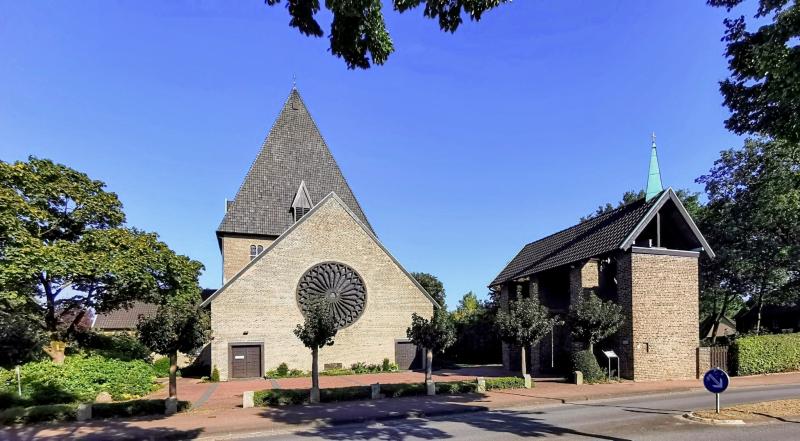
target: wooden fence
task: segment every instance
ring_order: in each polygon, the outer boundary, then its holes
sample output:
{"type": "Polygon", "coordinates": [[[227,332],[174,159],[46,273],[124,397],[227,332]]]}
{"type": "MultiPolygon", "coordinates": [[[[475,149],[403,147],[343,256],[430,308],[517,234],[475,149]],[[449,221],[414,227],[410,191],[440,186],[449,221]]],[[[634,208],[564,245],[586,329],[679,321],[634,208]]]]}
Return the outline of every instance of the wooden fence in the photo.
{"type": "Polygon", "coordinates": [[[730,367],[729,364],[729,346],[714,346],[712,347],[699,347],[697,354],[697,374],[699,379],[708,369],[717,367],[728,372],[730,367]]]}

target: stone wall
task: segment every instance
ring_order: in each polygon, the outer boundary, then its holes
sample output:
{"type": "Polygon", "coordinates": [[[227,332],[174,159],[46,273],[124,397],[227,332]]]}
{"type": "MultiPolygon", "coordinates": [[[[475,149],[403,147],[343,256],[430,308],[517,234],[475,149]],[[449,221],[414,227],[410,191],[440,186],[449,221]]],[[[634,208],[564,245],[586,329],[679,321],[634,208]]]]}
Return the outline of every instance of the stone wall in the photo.
{"type": "Polygon", "coordinates": [[[619,333],[620,344],[618,349],[623,376],[637,380],[686,379],[695,378],[697,369],[698,325],[699,294],[697,257],[632,253],[626,253],[618,259],[618,296],[624,312],[629,319],[619,333]]]}
{"type": "Polygon", "coordinates": [[[235,236],[222,236],[221,241],[223,264],[223,284],[229,280],[234,276],[251,261],[250,256],[250,245],[263,246],[264,250],[275,240],[271,238],[235,236]]]}
{"type": "Polygon", "coordinates": [[[329,198],[281,238],[277,244],[237,278],[211,302],[212,340],[212,363],[218,367],[221,379],[228,379],[229,369],[228,344],[237,342],[264,343],[263,366],[266,371],[286,361],[290,368],[311,369],[311,354],[291,331],[304,320],[296,300],[296,289],[301,276],[314,265],[328,261],[340,262],[354,268],[364,281],[367,293],[365,311],[355,323],[339,331],[333,345],[320,349],[320,367],[330,363],[340,363],[346,367],[355,362],[380,363],[385,357],[394,360],[395,340],[406,338],[406,329],[410,325],[412,312],[430,317],[434,306],[414,282],[352,217],[337,198],[329,198]]]}

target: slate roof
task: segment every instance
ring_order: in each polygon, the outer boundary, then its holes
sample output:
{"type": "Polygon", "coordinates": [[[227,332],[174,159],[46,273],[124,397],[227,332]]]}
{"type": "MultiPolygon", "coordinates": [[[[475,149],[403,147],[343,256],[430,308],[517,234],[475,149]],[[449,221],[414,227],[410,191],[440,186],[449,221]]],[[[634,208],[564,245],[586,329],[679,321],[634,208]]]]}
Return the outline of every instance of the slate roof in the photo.
{"type": "Polygon", "coordinates": [[[655,204],[663,198],[657,197],[647,201],[643,198],[624,206],[582,222],[576,225],[526,245],[489,285],[494,286],[518,278],[527,276],[550,269],[600,255],[619,248],[623,242],[655,204]]]}
{"type": "Polygon", "coordinates": [[[297,90],[293,88],[233,201],[229,202],[229,207],[217,231],[218,235],[226,233],[279,236],[294,223],[291,205],[302,181],[304,181],[312,203],[316,204],[331,192],[335,192],[370,230],[374,234],[370,225],[297,90]]]}
{"type": "Polygon", "coordinates": [[[139,302],[135,302],[130,309],[118,309],[103,313],[98,314],[92,328],[103,330],[132,330],[136,328],[140,317],[149,317],[155,314],[157,310],[157,305],[148,303],[139,302]]]}

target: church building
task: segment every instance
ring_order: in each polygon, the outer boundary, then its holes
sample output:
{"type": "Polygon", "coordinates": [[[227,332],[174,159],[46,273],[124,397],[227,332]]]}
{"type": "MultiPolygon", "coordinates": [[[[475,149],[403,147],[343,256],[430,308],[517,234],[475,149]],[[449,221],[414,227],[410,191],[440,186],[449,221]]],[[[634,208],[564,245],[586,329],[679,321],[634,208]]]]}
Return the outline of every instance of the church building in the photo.
{"type": "MultiPolygon", "coordinates": [[[[675,192],[670,188],[663,190],[654,139],[651,149],[650,167],[646,196],[616,209],[598,215],[566,229],[525,245],[491,283],[490,288],[499,294],[501,307],[507,308],[511,300],[535,295],[551,313],[564,318],[582,294],[593,292],[604,300],[612,300],[623,308],[625,322],[615,337],[594,346],[599,356],[601,350],[613,350],[617,354],[621,376],[635,380],[679,379],[695,378],[697,371],[699,296],[699,258],[702,253],[713,259],[714,253],[675,192]]],[[[570,340],[569,323],[555,327],[551,333],[527,351],[533,375],[570,375],[570,354],[575,348],[570,340]]],[[[520,349],[503,344],[503,365],[515,371],[520,368],[520,349]]],[[[615,359],[611,367],[617,368],[615,359]]]]}
{"type": "Polygon", "coordinates": [[[348,367],[355,362],[380,363],[386,358],[406,369],[418,360],[419,352],[406,338],[406,329],[410,326],[412,312],[428,317],[438,305],[380,242],[319,131],[297,90],[293,89],[233,200],[227,202],[226,212],[216,234],[222,256],[223,286],[202,303],[210,306],[212,331],[211,362],[219,371],[221,380],[262,376],[284,362],[291,368],[310,370],[311,353],[292,332],[303,320],[309,302],[324,299],[339,328],[333,345],[320,349],[320,368],[348,367]]]}

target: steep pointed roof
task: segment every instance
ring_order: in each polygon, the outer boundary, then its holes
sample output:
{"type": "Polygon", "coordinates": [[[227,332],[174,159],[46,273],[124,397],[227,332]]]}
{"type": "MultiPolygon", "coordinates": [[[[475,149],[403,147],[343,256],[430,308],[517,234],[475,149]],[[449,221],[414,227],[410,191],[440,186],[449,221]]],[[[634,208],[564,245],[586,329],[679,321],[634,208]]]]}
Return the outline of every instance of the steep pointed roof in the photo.
{"type": "Polygon", "coordinates": [[[651,149],[651,154],[649,166],[648,179],[646,190],[646,200],[650,200],[657,196],[662,192],[663,188],[658,159],[656,143],[655,138],[655,134],[653,134],[653,139],[651,149]]]}
{"type": "Polygon", "coordinates": [[[288,229],[294,222],[292,203],[303,181],[312,203],[320,201],[329,193],[335,192],[370,230],[374,234],[368,221],[297,90],[293,88],[236,195],[229,207],[217,231],[218,235],[227,233],[278,236],[288,229]]]}

